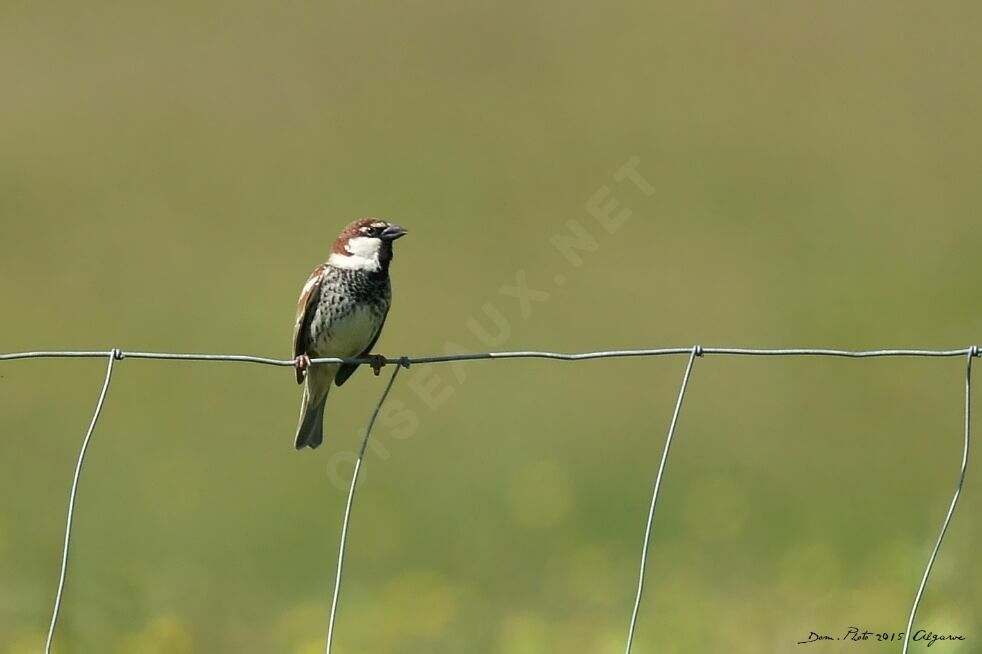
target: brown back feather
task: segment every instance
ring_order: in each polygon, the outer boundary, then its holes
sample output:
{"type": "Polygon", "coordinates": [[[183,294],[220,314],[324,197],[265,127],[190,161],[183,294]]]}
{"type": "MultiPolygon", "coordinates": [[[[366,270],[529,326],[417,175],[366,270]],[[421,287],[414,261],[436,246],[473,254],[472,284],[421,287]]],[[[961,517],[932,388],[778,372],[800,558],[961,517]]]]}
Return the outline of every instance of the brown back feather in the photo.
{"type": "MultiPolygon", "coordinates": [[[[298,300],[294,331],[294,358],[308,353],[309,342],[309,326],[314,310],[315,299],[319,297],[322,281],[327,268],[327,264],[320,264],[312,273],[305,284],[298,300]]],[[[304,373],[297,368],[296,374],[298,384],[304,381],[304,373]]]]}

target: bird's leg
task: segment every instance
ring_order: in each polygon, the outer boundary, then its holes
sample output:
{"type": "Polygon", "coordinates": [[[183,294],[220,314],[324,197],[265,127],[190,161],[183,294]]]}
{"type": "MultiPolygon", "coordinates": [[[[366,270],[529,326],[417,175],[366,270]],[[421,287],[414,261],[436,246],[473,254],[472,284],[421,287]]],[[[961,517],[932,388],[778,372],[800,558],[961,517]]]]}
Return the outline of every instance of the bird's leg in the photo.
{"type": "Polygon", "coordinates": [[[382,368],[387,364],[387,359],[382,355],[372,354],[367,357],[371,360],[369,364],[374,372],[375,376],[379,376],[382,368]]]}
{"type": "Polygon", "coordinates": [[[302,354],[297,356],[295,360],[295,366],[298,371],[303,372],[307,371],[311,367],[311,362],[310,357],[306,354],[302,354]]]}

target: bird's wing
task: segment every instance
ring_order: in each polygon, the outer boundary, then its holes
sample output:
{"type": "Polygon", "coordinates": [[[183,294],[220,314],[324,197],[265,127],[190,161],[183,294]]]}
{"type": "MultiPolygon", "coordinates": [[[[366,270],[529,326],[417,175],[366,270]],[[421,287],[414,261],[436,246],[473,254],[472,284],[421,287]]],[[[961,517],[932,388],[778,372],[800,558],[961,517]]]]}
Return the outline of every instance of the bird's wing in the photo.
{"type": "MultiPolygon", "coordinates": [[[[320,294],[321,285],[327,268],[327,264],[321,264],[312,273],[305,284],[298,300],[294,331],[294,357],[307,353],[309,334],[309,326],[316,301],[320,294]]],[[[302,383],[304,379],[304,372],[297,368],[296,374],[298,383],[302,383]]]]}
{"type": "MultiPolygon", "coordinates": [[[[349,377],[354,374],[360,364],[355,364],[342,364],[339,368],[338,372],[335,378],[335,383],[338,387],[342,386],[349,377]]],[[[387,317],[387,313],[383,318],[371,341],[364,351],[359,355],[359,359],[368,357],[378,340],[385,323],[387,317]]]]}

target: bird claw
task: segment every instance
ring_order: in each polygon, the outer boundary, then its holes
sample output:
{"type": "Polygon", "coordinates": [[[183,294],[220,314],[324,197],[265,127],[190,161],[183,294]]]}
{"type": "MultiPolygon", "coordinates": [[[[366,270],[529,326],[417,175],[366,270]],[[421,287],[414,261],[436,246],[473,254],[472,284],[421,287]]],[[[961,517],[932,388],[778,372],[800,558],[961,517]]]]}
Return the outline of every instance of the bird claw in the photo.
{"type": "Polygon", "coordinates": [[[295,367],[300,371],[306,371],[311,365],[311,361],[309,355],[303,354],[296,357],[295,362],[295,367]]]}
{"type": "Polygon", "coordinates": [[[368,355],[370,360],[369,364],[373,371],[375,376],[379,376],[382,368],[388,363],[386,358],[382,355],[374,354],[376,355],[368,355]]]}

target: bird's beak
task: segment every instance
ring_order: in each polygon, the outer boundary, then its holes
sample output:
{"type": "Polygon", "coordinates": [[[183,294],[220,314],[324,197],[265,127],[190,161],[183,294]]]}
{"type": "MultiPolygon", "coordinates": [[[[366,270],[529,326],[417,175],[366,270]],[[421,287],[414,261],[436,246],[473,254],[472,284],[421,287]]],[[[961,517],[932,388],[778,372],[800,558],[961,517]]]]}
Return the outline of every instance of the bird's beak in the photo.
{"type": "Polygon", "coordinates": [[[389,224],[379,236],[384,241],[393,241],[407,234],[407,230],[400,226],[395,224],[389,224]]]}

